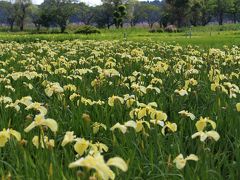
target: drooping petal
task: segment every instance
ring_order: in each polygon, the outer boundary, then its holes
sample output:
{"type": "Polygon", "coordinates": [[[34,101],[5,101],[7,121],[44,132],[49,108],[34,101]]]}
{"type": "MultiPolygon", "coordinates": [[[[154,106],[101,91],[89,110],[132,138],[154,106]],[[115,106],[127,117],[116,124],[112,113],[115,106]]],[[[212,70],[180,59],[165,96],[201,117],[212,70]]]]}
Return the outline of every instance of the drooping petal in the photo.
{"type": "Polygon", "coordinates": [[[47,126],[52,130],[50,131],[57,132],[58,128],[58,126],[57,122],[53,119],[47,118],[49,119],[45,119],[41,124],[47,126]]]}
{"type": "Polygon", "coordinates": [[[77,137],[75,136],[73,130],[72,132],[68,131],[67,131],[62,142],[61,146],[63,146],[63,147],[69,143],[70,143],[77,137]]]}
{"type": "Polygon", "coordinates": [[[10,129],[10,134],[14,136],[17,140],[18,141],[22,140],[21,139],[21,134],[18,132],[14,130],[10,129]]]}
{"type": "Polygon", "coordinates": [[[197,158],[199,157],[193,154],[191,154],[185,158],[187,159],[185,160],[191,160],[196,161],[200,160],[197,158]]]}
{"type": "Polygon", "coordinates": [[[125,125],[125,126],[134,128],[135,129],[137,125],[135,121],[131,120],[123,124],[125,125]]]}
{"type": "Polygon", "coordinates": [[[138,119],[142,119],[145,115],[146,117],[147,111],[146,113],[146,108],[143,108],[139,110],[138,115],[138,119]]]}
{"type": "Polygon", "coordinates": [[[0,147],[4,147],[5,145],[8,141],[8,137],[3,134],[5,133],[0,132],[0,147]]]}
{"type": "Polygon", "coordinates": [[[25,132],[27,133],[37,126],[37,124],[33,121],[29,126],[24,129],[25,132]]]}
{"type": "Polygon", "coordinates": [[[74,162],[70,163],[68,167],[70,168],[74,168],[77,167],[82,166],[84,159],[85,158],[80,158],[80,159],[74,162]]]}
{"type": "Polygon", "coordinates": [[[127,129],[127,127],[123,125],[119,124],[121,123],[117,123],[109,130],[114,131],[115,129],[119,129],[124,135],[126,133],[127,129]]]}
{"type": "Polygon", "coordinates": [[[186,160],[184,158],[182,154],[179,154],[174,160],[173,162],[176,164],[177,169],[183,169],[184,168],[186,164],[186,160]]]}
{"type": "Polygon", "coordinates": [[[74,150],[81,156],[82,156],[88,147],[89,145],[89,141],[87,141],[84,139],[79,139],[75,144],[74,146],[74,150]]]}
{"type": "Polygon", "coordinates": [[[128,167],[126,163],[122,158],[118,157],[113,157],[115,158],[111,158],[107,161],[107,165],[110,166],[114,166],[120,169],[125,172],[127,171],[128,167]]]}
{"type": "Polygon", "coordinates": [[[210,123],[213,129],[216,129],[216,123],[213,121],[209,119],[208,118],[207,122],[210,123]]]}
{"type": "Polygon", "coordinates": [[[212,138],[216,141],[218,141],[220,137],[220,135],[215,131],[214,130],[206,132],[206,134],[207,136],[212,138]]]}
{"type": "Polygon", "coordinates": [[[237,111],[240,112],[240,103],[237,103],[236,106],[237,111]]]}
{"type": "Polygon", "coordinates": [[[197,132],[195,133],[190,137],[193,139],[199,136],[201,136],[201,132],[197,132]]]}

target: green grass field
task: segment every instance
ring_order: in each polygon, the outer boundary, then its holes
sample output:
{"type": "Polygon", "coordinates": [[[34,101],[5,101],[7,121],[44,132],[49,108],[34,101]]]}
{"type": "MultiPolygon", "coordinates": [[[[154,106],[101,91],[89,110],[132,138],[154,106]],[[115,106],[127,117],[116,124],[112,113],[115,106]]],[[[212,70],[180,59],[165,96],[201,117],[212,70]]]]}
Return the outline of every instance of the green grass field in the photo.
{"type": "Polygon", "coordinates": [[[186,28],[182,30],[184,31],[180,33],[149,33],[147,28],[133,28],[119,29],[101,30],[101,34],[81,35],[77,35],[72,33],[66,34],[33,34],[26,32],[18,32],[14,33],[0,32],[0,40],[7,41],[29,42],[41,40],[56,41],[72,40],[76,39],[85,40],[118,40],[122,41],[126,40],[135,41],[144,41],[148,42],[150,41],[161,42],[165,42],[171,44],[177,44],[185,46],[190,44],[200,46],[206,48],[215,47],[222,48],[224,44],[229,46],[234,45],[240,45],[240,27],[237,25],[228,25],[221,27],[213,25],[215,26],[212,26],[192,28],[192,35],[190,39],[189,34],[190,29],[186,28]]]}
{"type": "Polygon", "coordinates": [[[154,34],[149,33],[144,29],[127,29],[123,30],[102,30],[101,35],[48,34],[0,33],[0,175],[1,179],[120,179],[124,180],[133,179],[206,179],[210,180],[221,179],[238,179],[240,175],[240,128],[239,124],[240,116],[240,60],[239,31],[213,31],[211,36],[207,32],[193,30],[193,35],[191,39],[185,37],[186,32],[171,34],[166,33],[154,34]],[[125,31],[127,38],[123,39],[125,31]]]}

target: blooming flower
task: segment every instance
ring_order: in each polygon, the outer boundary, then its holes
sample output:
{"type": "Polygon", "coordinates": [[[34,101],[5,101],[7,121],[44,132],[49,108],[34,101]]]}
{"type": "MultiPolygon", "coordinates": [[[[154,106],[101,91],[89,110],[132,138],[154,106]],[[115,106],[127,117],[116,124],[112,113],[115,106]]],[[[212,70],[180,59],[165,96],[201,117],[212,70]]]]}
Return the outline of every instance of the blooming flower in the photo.
{"type": "Polygon", "coordinates": [[[112,131],[116,130],[114,129],[118,129],[124,134],[125,134],[127,130],[127,127],[124,125],[119,124],[121,123],[117,123],[111,128],[109,129],[112,131]]]}
{"type": "Polygon", "coordinates": [[[69,168],[79,167],[86,167],[91,169],[95,169],[97,173],[103,180],[114,179],[115,179],[115,174],[110,168],[110,166],[114,166],[120,169],[125,172],[128,168],[127,165],[123,159],[119,157],[110,158],[107,162],[105,162],[103,157],[101,154],[97,154],[94,156],[89,155],[84,158],[80,158],[80,159],[74,162],[69,164],[69,168]]]}
{"type": "Polygon", "coordinates": [[[93,133],[96,134],[99,132],[100,128],[103,128],[105,131],[107,129],[106,125],[102,123],[95,122],[92,126],[93,130],[93,133]]]}
{"type": "Polygon", "coordinates": [[[73,142],[76,137],[76,134],[75,136],[73,131],[69,132],[71,131],[67,131],[65,134],[64,138],[61,144],[62,147],[63,145],[63,147],[69,143],[73,142]]]}
{"type": "Polygon", "coordinates": [[[188,117],[192,120],[194,120],[196,118],[195,115],[187,111],[183,110],[177,113],[181,114],[180,115],[188,117]]]}
{"type": "Polygon", "coordinates": [[[198,161],[198,157],[196,155],[192,154],[191,154],[185,158],[184,158],[182,154],[179,154],[174,160],[173,162],[175,163],[177,168],[179,169],[183,169],[185,166],[187,161],[189,160],[198,161]]]}
{"type": "Polygon", "coordinates": [[[212,130],[210,131],[202,132],[204,131],[197,132],[192,135],[192,139],[193,139],[199,136],[200,137],[200,141],[202,141],[202,142],[206,140],[207,138],[211,138],[215,140],[216,141],[218,141],[220,137],[220,136],[216,131],[212,130]]]}
{"type": "Polygon", "coordinates": [[[49,84],[48,84],[45,90],[46,95],[49,97],[50,97],[54,94],[52,93],[60,93],[64,92],[64,90],[60,85],[59,83],[51,83],[49,84]]]}
{"type": "Polygon", "coordinates": [[[46,136],[43,137],[42,135],[39,140],[39,136],[34,136],[32,140],[33,145],[38,149],[40,145],[43,149],[45,148],[50,149],[54,147],[55,145],[55,141],[52,139],[50,139],[46,136]]]}
{"type": "Polygon", "coordinates": [[[197,121],[195,125],[198,131],[203,131],[204,129],[207,125],[207,123],[210,123],[213,129],[217,128],[216,127],[216,123],[208,118],[202,118],[201,116],[200,120],[197,121]]]}
{"type": "Polygon", "coordinates": [[[12,129],[2,129],[4,130],[0,131],[0,147],[4,147],[7,142],[8,142],[11,137],[12,136],[16,138],[18,142],[19,141],[21,140],[21,134],[18,132],[12,129]]]}
{"type": "Polygon", "coordinates": [[[166,133],[166,129],[171,130],[169,131],[176,132],[177,130],[177,124],[175,123],[167,122],[164,126],[161,131],[164,136],[166,133]]]}
{"type": "Polygon", "coordinates": [[[108,105],[113,107],[116,100],[120,101],[121,105],[122,104],[124,103],[124,99],[122,97],[116,96],[111,96],[113,97],[109,97],[108,100],[108,105]]]}
{"type": "Polygon", "coordinates": [[[178,95],[182,96],[188,95],[188,92],[184,89],[180,89],[182,90],[176,90],[173,92],[180,94],[178,95]]]}
{"type": "Polygon", "coordinates": [[[46,126],[50,128],[52,130],[50,131],[56,132],[58,128],[58,125],[56,121],[52,119],[49,118],[45,119],[44,115],[40,114],[39,114],[35,116],[34,120],[29,126],[24,129],[25,132],[29,132],[30,131],[37,126],[46,126]]]}
{"type": "Polygon", "coordinates": [[[82,156],[89,146],[90,144],[91,143],[83,138],[79,138],[75,140],[77,141],[76,142],[74,146],[74,150],[81,156],[82,156]]]}

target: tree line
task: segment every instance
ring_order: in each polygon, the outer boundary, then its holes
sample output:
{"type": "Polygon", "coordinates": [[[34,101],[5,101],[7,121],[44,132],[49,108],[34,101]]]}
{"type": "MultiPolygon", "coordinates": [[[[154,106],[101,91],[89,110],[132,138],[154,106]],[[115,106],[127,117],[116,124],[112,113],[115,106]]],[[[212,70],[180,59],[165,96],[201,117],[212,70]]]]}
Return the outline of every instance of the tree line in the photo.
{"type": "Polygon", "coordinates": [[[51,27],[60,27],[62,33],[65,31],[68,23],[81,23],[87,25],[94,25],[101,28],[105,27],[109,28],[114,25],[117,28],[122,28],[124,23],[128,23],[129,25],[134,26],[139,23],[147,23],[151,29],[156,22],[162,27],[165,27],[169,25],[175,25],[178,27],[189,26],[191,25],[196,26],[200,25],[204,26],[211,22],[217,22],[221,25],[227,20],[236,23],[240,20],[240,0],[168,0],[142,1],[140,2],[136,0],[102,0],[102,5],[93,7],[77,1],[75,0],[44,0],[43,4],[37,5],[32,4],[31,0],[15,0],[14,2],[8,1],[0,1],[0,23],[8,25],[12,31],[14,26],[16,26],[22,31],[24,28],[25,22],[28,17],[38,30],[42,27],[50,28],[51,27]]]}

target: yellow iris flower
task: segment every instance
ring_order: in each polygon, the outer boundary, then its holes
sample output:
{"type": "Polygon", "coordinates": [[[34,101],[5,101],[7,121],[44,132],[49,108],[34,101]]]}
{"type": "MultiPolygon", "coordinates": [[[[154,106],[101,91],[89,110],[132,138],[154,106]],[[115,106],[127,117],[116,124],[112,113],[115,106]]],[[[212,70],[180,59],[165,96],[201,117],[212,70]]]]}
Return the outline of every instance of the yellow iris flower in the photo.
{"type": "Polygon", "coordinates": [[[177,124],[175,123],[167,122],[164,126],[161,131],[164,136],[166,134],[165,130],[166,132],[166,129],[168,129],[173,132],[176,132],[177,130],[177,124]]]}
{"type": "Polygon", "coordinates": [[[179,169],[183,169],[185,166],[187,161],[189,160],[198,161],[198,157],[196,155],[192,154],[191,154],[185,158],[184,158],[182,154],[179,154],[174,160],[173,162],[175,163],[177,168],[179,169]]]}
{"type": "Polygon", "coordinates": [[[18,132],[12,129],[2,129],[4,130],[0,131],[0,147],[4,147],[11,137],[12,136],[16,138],[18,142],[19,141],[21,140],[21,134],[18,132]]]}
{"type": "Polygon", "coordinates": [[[210,123],[213,129],[216,129],[216,123],[208,118],[205,118],[201,117],[200,120],[197,121],[195,125],[197,129],[199,132],[204,130],[208,123],[210,123]]]}
{"type": "Polygon", "coordinates": [[[91,169],[95,169],[97,173],[103,180],[114,179],[115,179],[115,174],[110,168],[110,166],[114,166],[120,169],[125,172],[126,170],[127,172],[128,167],[124,160],[122,158],[118,157],[111,158],[106,162],[105,162],[103,157],[101,154],[97,154],[94,156],[89,155],[84,158],[80,158],[80,159],[74,162],[69,164],[69,168],[82,167],[86,167],[91,169]]]}
{"type": "Polygon", "coordinates": [[[197,132],[196,133],[192,135],[192,139],[193,139],[199,136],[200,137],[200,141],[204,142],[208,137],[209,137],[215,140],[216,141],[218,141],[220,137],[220,136],[216,131],[213,130],[204,132],[203,131],[197,132]]]}
{"type": "Polygon", "coordinates": [[[46,126],[50,128],[52,130],[50,131],[56,132],[58,129],[58,125],[56,121],[52,119],[49,118],[45,119],[44,115],[40,114],[38,115],[36,115],[33,122],[27,127],[23,130],[26,132],[29,132],[30,131],[37,126],[46,126]]]}

